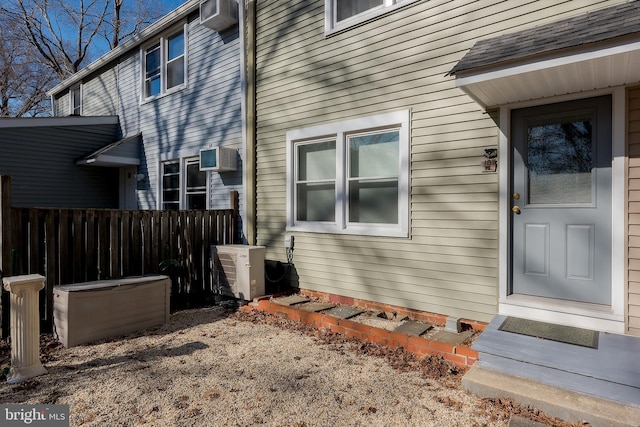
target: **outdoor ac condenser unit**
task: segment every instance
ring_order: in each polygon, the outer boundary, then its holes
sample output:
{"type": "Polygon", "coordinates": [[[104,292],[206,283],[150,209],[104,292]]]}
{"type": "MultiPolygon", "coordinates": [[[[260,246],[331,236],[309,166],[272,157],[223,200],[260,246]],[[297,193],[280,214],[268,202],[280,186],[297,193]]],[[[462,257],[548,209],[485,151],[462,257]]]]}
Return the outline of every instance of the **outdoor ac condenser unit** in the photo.
{"type": "Polygon", "coordinates": [[[202,0],[200,3],[200,20],[203,25],[216,31],[220,32],[235,24],[237,21],[237,2],[234,0],[202,0]]]}
{"type": "Polygon", "coordinates": [[[250,301],[254,298],[265,294],[264,263],[266,247],[262,246],[234,245],[219,245],[211,247],[214,281],[220,294],[250,301]]]}

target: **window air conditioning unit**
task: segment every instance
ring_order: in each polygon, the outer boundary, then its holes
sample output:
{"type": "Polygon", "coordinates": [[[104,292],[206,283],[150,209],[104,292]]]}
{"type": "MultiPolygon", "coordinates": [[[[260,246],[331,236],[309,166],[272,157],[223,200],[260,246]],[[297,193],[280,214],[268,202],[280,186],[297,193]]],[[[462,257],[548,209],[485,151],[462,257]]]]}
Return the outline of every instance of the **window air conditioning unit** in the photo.
{"type": "Polygon", "coordinates": [[[233,171],[237,171],[237,154],[236,149],[227,147],[217,146],[219,147],[214,147],[200,150],[200,171],[212,171],[216,172],[233,171]]]}
{"type": "Polygon", "coordinates": [[[203,25],[216,31],[220,32],[237,23],[237,2],[234,0],[202,0],[200,3],[200,20],[203,25]]]}
{"type": "Polygon", "coordinates": [[[256,297],[265,295],[265,284],[264,263],[266,248],[263,246],[233,245],[223,245],[211,246],[213,279],[213,283],[218,286],[218,292],[223,295],[249,301],[256,297]]]}

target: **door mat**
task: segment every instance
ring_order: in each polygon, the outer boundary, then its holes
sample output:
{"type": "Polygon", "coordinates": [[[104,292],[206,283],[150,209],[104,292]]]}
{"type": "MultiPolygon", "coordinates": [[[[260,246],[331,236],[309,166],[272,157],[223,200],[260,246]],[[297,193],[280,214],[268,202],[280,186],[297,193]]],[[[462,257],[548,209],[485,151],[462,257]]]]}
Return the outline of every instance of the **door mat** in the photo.
{"type": "Polygon", "coordinates": [[[558,325],[542,322],[511,317],[507,317],[498,329],[502,331],[514,333],[580,346],[597,349],[598,345],[599,332],[580,328],[558,325]]]}

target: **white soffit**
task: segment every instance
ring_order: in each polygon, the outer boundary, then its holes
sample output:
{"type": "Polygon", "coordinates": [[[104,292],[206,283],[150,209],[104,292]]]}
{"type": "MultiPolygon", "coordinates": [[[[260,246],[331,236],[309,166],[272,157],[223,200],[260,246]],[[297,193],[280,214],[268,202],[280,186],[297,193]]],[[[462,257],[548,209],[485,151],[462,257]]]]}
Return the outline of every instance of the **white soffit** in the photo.
{"type": "Polygon", "coordinates": [[[558,57],[506,67],[478,70],[469,70],[457,73],[456,84],[479,104],[485,108],[494,107],[511,103],[628,84],[640,83],[640,41],[628,44],[558,57]]]}

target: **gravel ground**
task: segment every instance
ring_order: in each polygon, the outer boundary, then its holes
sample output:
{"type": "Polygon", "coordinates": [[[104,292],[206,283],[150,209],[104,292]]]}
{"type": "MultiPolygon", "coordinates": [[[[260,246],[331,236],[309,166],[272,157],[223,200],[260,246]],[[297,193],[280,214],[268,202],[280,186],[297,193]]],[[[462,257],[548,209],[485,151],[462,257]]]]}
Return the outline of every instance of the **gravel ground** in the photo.
{"type": "MultiPolygon", "coordinates": [[[[519,407],[508,401],[480,399],[460,389],[461,373],[437,358],[419,359],[402,351],[346,339],[340,336],[260,313],[232,312],[218,307],[177,312],[168,325],[118,339],[66,349],[50,338],[42,340],[43,360],[48,374],[14,385],[2,381],[0,388],[0,403],[69,404],[72,426],[254,426],[506,426],[510,415],[515,414],[552,425],[573,425],[553,419],[533,409],[519,407]]],[[[9,345],[4,342],[0,349],[1,362],[6,371],[9,345]]]]}

